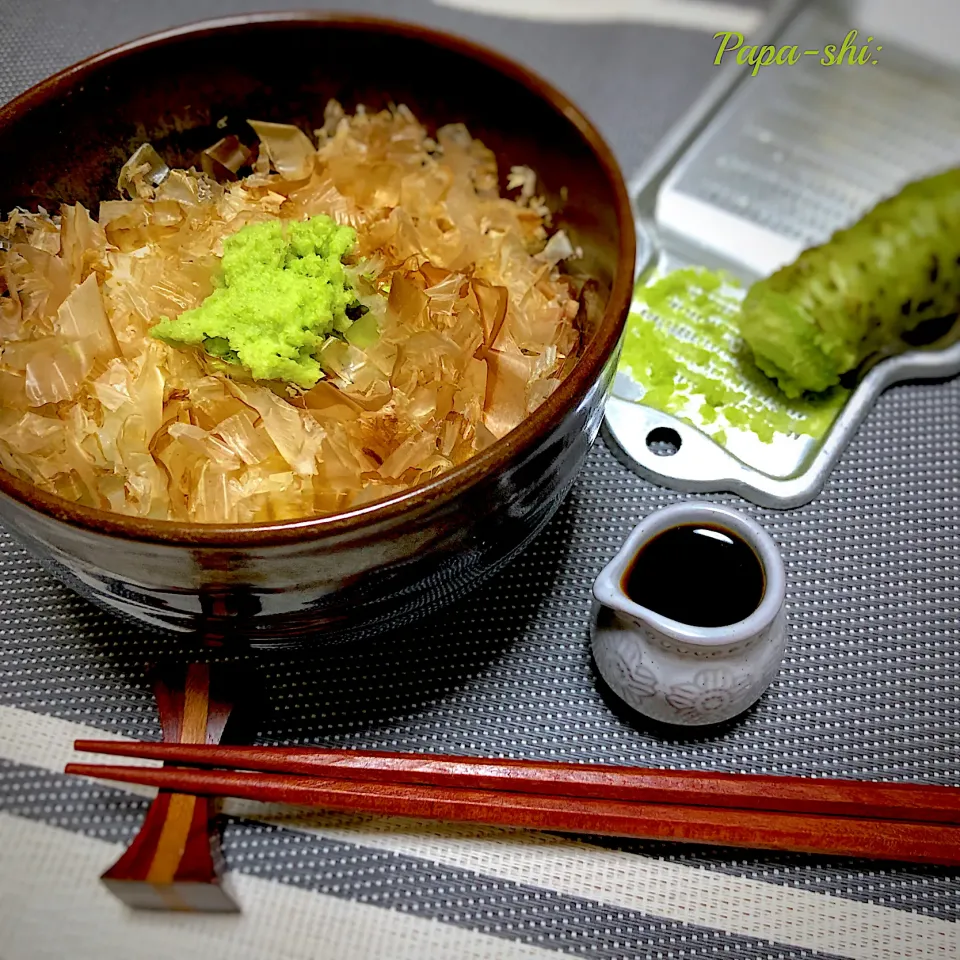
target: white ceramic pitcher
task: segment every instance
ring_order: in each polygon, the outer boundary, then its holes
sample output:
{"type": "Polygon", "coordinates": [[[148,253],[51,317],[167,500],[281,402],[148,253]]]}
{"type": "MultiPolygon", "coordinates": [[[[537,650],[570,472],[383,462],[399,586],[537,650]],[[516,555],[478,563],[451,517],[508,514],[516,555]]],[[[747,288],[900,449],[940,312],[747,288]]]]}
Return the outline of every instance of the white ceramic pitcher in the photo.
{"type": "MultiPolygon", "coordinates": [[[[680,503],[654,513],[637,526],[595,581],[592,647],[597,668],[611,690],[637,712],[661,722],[690,726],[708,725],[733,718],[757,701],[778,673],[785,648],[785,573],[779,550],[769,534],[753,520],[730,508],[705,502],[680,503]],[[630,600],[622,584],[637,554],[651,539],[672,527],[701,523],[729,531],[750,546],[762,564],[765,588],[757,609],[741,622],[719,627],[701,627],[674,621],[630,600]]],[[[696,593],[697,583],[689,583],[690,593],[696,593]]],[[[676,576],[683,578],[684,570],[676,570],[676,576]]]]}

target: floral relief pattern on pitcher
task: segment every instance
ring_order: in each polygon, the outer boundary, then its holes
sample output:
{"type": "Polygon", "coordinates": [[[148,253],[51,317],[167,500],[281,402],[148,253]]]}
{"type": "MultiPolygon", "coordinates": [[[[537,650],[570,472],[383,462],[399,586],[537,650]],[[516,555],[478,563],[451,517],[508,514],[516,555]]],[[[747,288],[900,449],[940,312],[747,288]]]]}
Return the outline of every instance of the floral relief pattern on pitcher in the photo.
{"type": "Polygon", "coordinates": [[[654,696],[657,692],[657,679],[651,669],[645,665],[638,645],[627,642],[607,646],[601,656],[607,662],[601,665],[601,671],[610,675],[611,685],[617,690],[618,694],[627,698],[646,698],[654,696]]]}
{"type": "Polygon", "coordinates": [[[753,687],[750,677],[735,674],[724,668],[701,670],[694,675],[692,682],[676,684],[668,688],[665,693],[666,702],[677,712],[679,718],[685,722],[701,724],[710,722],[714,716],[728,717],[737,714],[747,707],[752,699],[753,687]]]}

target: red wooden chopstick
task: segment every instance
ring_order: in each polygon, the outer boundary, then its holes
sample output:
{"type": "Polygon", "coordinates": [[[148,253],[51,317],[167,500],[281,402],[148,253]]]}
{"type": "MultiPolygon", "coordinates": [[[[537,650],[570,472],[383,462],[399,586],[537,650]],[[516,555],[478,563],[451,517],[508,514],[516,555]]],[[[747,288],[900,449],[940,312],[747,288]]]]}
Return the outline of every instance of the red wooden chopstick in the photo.
{"type": "Polygon", "coordinates": [[[383,783],[402,783],[572,797],[803,813],[935,823],[960,823],[960,788],[911,784],[653,769],[622,766],[325,749],[306,747],[222,746],[77,740],[74,747],[79,751],[202,766],[383,783]]]}
{"type": "Polygon", "coordinates": [[[726,846],[956,866],[960,866],[960,826],[808,814],[521,793],[403,783],[384,783],[274,773],[68,764],[67,773],[192,793],[348,811],[555,831],[677,841],[726,846]]]}

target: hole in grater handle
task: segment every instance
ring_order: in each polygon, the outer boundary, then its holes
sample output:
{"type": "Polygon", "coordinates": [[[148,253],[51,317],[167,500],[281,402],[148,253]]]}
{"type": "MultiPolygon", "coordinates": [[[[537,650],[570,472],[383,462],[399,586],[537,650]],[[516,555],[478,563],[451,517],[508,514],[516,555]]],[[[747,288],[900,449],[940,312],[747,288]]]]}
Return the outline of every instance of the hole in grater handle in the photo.
{"type": "Polygon", "coordinates": [[[646,440],[646,445],[651,452],[658,456],[673,456],[680,450],[682,443],[679,433],[675,429],[664,427],[657,427],[648,433],[646,440]]]}

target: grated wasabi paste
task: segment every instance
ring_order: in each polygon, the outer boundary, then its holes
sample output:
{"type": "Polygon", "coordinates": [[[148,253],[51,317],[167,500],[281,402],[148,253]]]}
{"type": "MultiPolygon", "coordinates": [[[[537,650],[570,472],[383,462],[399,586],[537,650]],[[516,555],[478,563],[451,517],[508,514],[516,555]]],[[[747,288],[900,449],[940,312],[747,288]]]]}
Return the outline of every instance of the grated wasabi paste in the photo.
{"type": "Polygon", "coordinates": [[[822,436],[838,414],[847,392],[838,388],[819,395],[789,400],[755,364],[739,333],[738,324],[742,293],[736,280],[721,273],[699,268],[684,268],[637,285],[626,334],[620,366],[642,390],[641,403],[686,420],[724,445],[731,429],[750,432],[764,442],[771,443],[777,434],[822,436]]]}
{"type": "MultiPolygon", "coordinates": [[[[273,220],[250,224],[225,239],[220,284],[199,306],[172,319],[163,318],[151,331],[152,335],[175,347],[199,347],[211,356],[244,368],[257,380],[281,380],[306,389],[315,385],[323,375],[315,355],[330,333],[346,333],[354,323],[347,310],[357,310],[356,296],[346,276],[341,258],[356,245],[356,231],[321,214],[303,222],[273,220]]],[[[367,344],[376,330],[357,331],[367,344]]]]}

